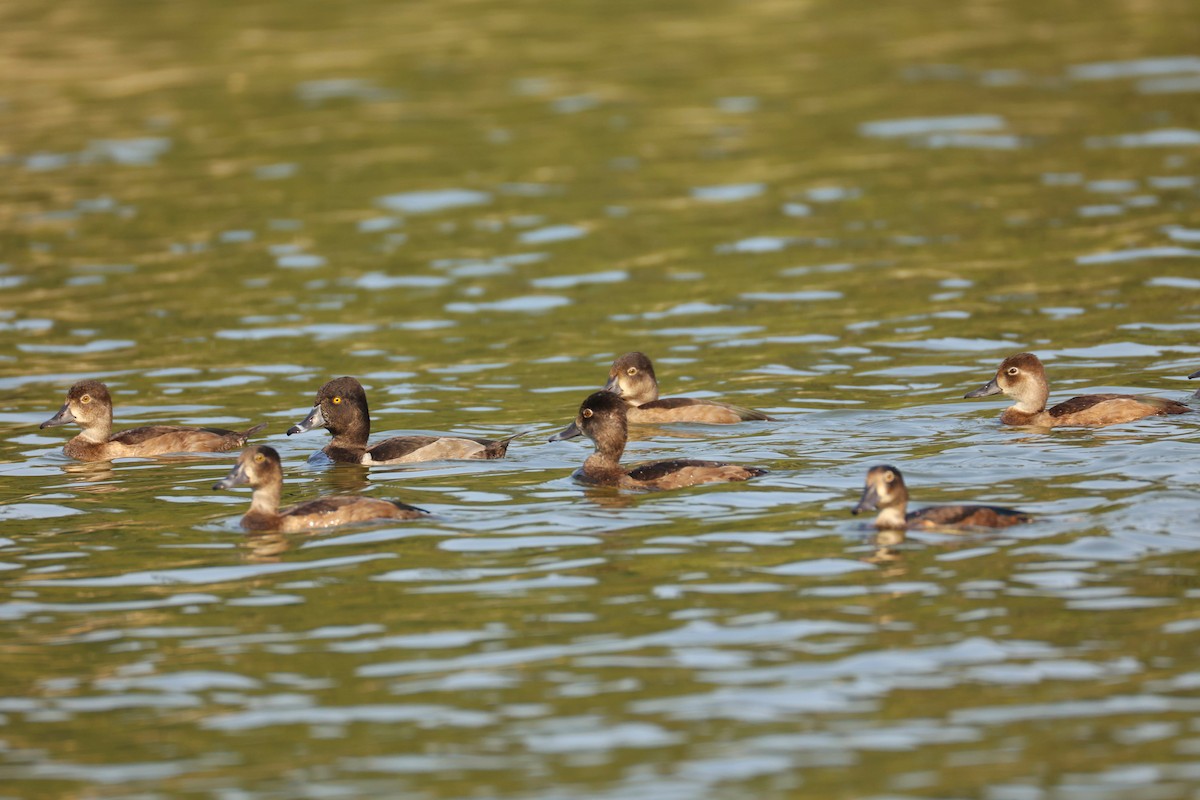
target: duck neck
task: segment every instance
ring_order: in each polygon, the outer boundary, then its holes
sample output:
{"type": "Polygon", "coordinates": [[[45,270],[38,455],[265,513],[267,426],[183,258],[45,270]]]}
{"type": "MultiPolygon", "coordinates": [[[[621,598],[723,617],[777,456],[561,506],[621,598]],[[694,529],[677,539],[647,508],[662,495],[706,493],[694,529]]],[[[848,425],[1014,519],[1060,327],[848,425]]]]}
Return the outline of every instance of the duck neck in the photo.
{"type": "Polygon", "coordinates": [[[279,482],[256,486],[253,491],[250,511],[248,515],[272,517],[277,516],[283,482],[279,482]]]}
{"type": "Polygon", "coordinates": [[[595,450],[593,454],[587,458],[587,462],[592,462],[598,465],[605,465],[618,466],[626,445],[626,431],[614,429],[599,431],[600,435],[593,439],[595,450]]]}
{"type": "Polygon", "coordinates": [[[659,399],[659,393],[656,381],[652,380],[640,382],[632,389],[634,390],[624,397],[630,405],[638,406],[655,401],[659,399]]]}
{"type": "Polygon", "coordinates": [[[1005,410],[1000,417],[1001,422],[1008,425],[1021,426],[1027,426],[1050,425],[1051,423],[1043,421],[1050,416],[1043,411],[1026,412],[1020,411],[1016,405],[1005,410]]]}
{"type": "Polygon", "coordinates": [[[905,509],[904,505],[888,507],[881,509],[874,522],[875,526],[880,529],[902,529],[907,527],[907,523],[905,509]]]}
{"type": "Polygon", "coordinates": [[[75,437],[90,443],[105,443],[111,438],[113,425],[111,408],[107,414],[103,414],[99,418],[88,421],[86,425],[81,425],[82,431],[75,437]]]}
{"type": "Polygon", "coordinates": [[[359,444],[347,444],[336,438],[322,450],[332,461],[342,463],[360,463],[366,451],[365,443],[359,444]]]}
{"type": "Polygon", "coordinates": [[[346,450],[351,451],[357,450],[360,454],[365,451],[370,432],[370,422],[365,410],[362,416],[348,420],[344,427],[333,428],[329,429],[333,437],[328,449],[346,450]]]}
{"type": "Polygon", "coordinates": [[[1048,385],[1039,384],[1031,387],[1021,395],[1014,397],[1015,403],[1009,409],[1022,414],[1035,415],[1045,410],[1049,395],[1048,385]]]}
{"type": "Polygon", "coordinates": [[[625,474],[618,461],[599,453],[594,453],[586,459],[578,474],[587,482],[600,485],[618,485],[625,474]]]}
{"type": "Polygon", "coordinates": [[[608,484],[617,482],[623,473],[619,464],[626,444],[626,432],[623,419],[617,418],[608,418],[587,434],[592,438],[595,450],[584,462],[582,473],[592,482],[608,484]]]}
{"type": "Polygon", "coordinates": [[[620,470],[619,458],[614,458],[604,453],[596,452],[589,456],[585,461],[583,467],[587,471],[595,471],[620,470]]]}

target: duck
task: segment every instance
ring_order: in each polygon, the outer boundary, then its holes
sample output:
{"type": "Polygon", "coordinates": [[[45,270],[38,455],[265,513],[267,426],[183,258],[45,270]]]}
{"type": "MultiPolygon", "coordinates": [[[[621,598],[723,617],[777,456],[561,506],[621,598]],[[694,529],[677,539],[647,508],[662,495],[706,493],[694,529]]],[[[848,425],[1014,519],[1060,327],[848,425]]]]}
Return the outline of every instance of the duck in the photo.
{"type": "Polygon", "coordinates": [[[915,528],[1003,528],[1032,521],[1033,517],[1026,513],[1009,508],[981,505],[956,505],[934,506],[906,513],[909,494],[903,477],[896,467],[889,465],[880,465],[869,468],[862,497],[851,513],[856,515],[864,511],[878,509],[879,513],[872,524],[878,529],[888,531],[915,528]]]}
{"type": "MultiPolygon", "coordinates": [[[[1188,379],[1193,379],[1200,378],[1200,370],[1199,370],[1188,375],[1188,379]]],[[[1191,396],[1195,397],[1200,398],[1200,388],[1191,396]]]]}
{"type": "Polygon", "coordinates": [[[624,489],[667,490],[708,483],[744,481],[767,473],[766,469],[709,461],[682,459],[644,463],[628,470],[621,467],[620,460],[627,442],[627,403],[613,393],[602,390],[588,396],[581,405],[576,419],[560,432],[551,437],[550,441],[560,441],[584,435],[592,440],[596,450],[572,476],[580,482],[600,486],[610,486],[624,489]]]}
{"type": "Polygon", "coordinates": [[[710,400],[682,397],[660,399],[657,380],[651,360],[642,352],[629,352],[618,357],[612,364],[605,390],[621,398],[627,405],[628,423],[639,424],[670,423],[682,422],[689,423],[730,424],[746,421],[775,421],[773,418],[759,411],[710,400]]]}
{"type": "Polygon", "coordinates": [[[513,436],[498,440],[451,436],[408,435],[389,438],[367,448],[370,431],[370,418],[365,389],[355,377],[343,376],[327,382],[318,389],[312,410],[303,420],[287,430],[287,435],[301,434],[318,427],[328,428],[334,439],[321,451],[335,462],[368,465],[407,463],[447,459],[494,459],[503,457],[513,436]]]}
{"type": "Polygon", "coordinates": [[[1120,394],[1097,394],[1077,396],[1046,409],[1049,392],[1044,366],[1034,353],[1020,353],[1006,358],[988,383],[966,394],[965,398],[987,397],[1001,392],[1016,400],[1015,404],[1004,411],[999,420],[1004,424],[1018,426],[1059,427],[1071,426],[1098,427],[1127,422],[1150,416],[1189,413],[1192,409],[1183,403],[1153,396],[1120,394]]]}
{"type": "Polygon", "coordinates": [[[97,380],[82,380],[71,386],[63,405],[57,414],[39,425],[40,429],[75,423],[83,430],[66,444],[63,451],[66,456],[82,461],[103,461],[126,457],[148,457],[168,454],[231,451],[245,446],[249,437],[266,428],[266,422],[242,431],[233,431],[221,428],[155,425],[138,427],[113,434],[113,404],[107,385],[97,380]]]}
{"type": "Polygon", "coordinates": [[[267,531],[296,532],[378,520],[406,520],[419,518],[428,513],[421,509],[396,501],[352,495],[335,495],[308,501],[280,510],[279,505],[283,482],[282,466],[278,452],[270,446],[260,445],[243,449],[235,465],[224,478],[213,485],[214,490],[249,485],[253,490],[250,510],[241,519],[240,526],[249,531],[267,531]]]}

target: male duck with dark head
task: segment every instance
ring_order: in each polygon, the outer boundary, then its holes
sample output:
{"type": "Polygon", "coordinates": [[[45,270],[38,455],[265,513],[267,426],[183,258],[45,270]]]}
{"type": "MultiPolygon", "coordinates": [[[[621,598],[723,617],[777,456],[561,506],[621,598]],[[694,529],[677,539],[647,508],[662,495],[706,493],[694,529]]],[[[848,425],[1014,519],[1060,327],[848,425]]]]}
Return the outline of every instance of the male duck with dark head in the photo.
{"type": "Polygon", "coordinates": [[[244,449],[235,465],[224,479],[214,484],[213,489],[228,489],[247,484],[253,489],[251,508],[241,519],[241,526],[249,531],[271,531],[296,532],[348,524],[391,519],[404,520],[418,518],[425,513],[421,509],[398,502],[359,496],[330,496],[297,504],[280,511],[279,506],[283,482],[281,461],[277,451],[269,446],[257,446],[244,449]]]}
{"type": "Polygon", "coordinates": [[[759,411],[709,400],[683,397],[659,399],[659,391],[653,364],[647,356],[639,352],[630,352],[621,356],[613,362],[605,389],[621,398],[627,404],[627,417],[629,423],[667,423],[684,422],[718,424],[730,424],[746,421],[774,421],[771,417],[759,411]]]}
{"type": "Polygon", "coordinates": [[[1006,358],[998,369],[994,378],[983,386],[966,394],[964,398],[977,398],[1003,393],[1017,402],[1003,412],[999,420],[1006,425],[1046,427],[1076,426],[1097,427],[1137,420],[1147,416],[1180,414],[1191,411],[1190,407],[1172,400],[1144,395],[1100,394],[1077,396],[1046,409],[1049,391],[1043,363],[1033,353],[1021,353],[1006,358]]]}
{"type": "Polygon", "coordinates": [[[67,456],[83,461],[100,461],[126,457],[147,457],[167,454],[230,451],[244,446],[249,437],[267,426],[263,423],[241,432],[223,429],[157,425],[138,427],[113,434],[113,406],[110,394],[105,384],[94,379],[76,382],[69,390],[64,404],[57,414],[39,425],[41,429],[72,423],[79,425],[83,430],[66,444],[63,451],[67,456]]]}
{"type": "Polygon", "coordinates": [[[287,435],[303,433],[320,426],[329,430],[334,439],[322,450],[334,462],[370,465],[405,463],[447,459],[491,459],[503,457],[512,438],[496,440],[451,436],[412,435],[389,438],[368,448],[367,444],[370,432],[370,419],[365,390],[356,378],[345,376],[327,382],[318,390],[312,410],[305,419],[288,430],[287,435]]]}
{"type": "Polygon", "coordinates": [[[766,473],[766,469],[699,460],[674,460],[646,463],[627,471],[619,463],[627,441],[626,403],[608,390],[592,393],[582,404],[576,420],[549,440],[558,441],[584,435],[593,441],[596,450],[573,475],[577,480],[589,484],[634,489],[666,490],[713,482],[743,481],[766,473]]]}
{"type": "Polygon", "coordinates": [[[1032,521],[1032,517],[1022,512],[1002,507],[975,505],[952,505],[928,507],[917,511],[907,512],[908,493],[903,477],[898,469],[889,465],[879,465],[869,469],[863,494],[859,502],[852,510],[852,514],[878,509],[879,513],[874,521],[874,526],[881,530],[897,530],[913,528],[1001,528],[1032,521]]]}

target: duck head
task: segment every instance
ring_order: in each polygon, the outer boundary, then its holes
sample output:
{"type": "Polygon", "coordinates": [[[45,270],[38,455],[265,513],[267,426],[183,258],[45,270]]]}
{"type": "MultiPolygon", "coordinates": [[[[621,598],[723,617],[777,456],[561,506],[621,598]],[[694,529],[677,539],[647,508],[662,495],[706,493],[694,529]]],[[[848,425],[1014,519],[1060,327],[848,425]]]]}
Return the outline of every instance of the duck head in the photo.
{"type": "Polygon", "coordinates": [[[58,413],[39,425],[40,429],[73,423],[77,424],[87,432],[91,429],[104,432],[101,438],[107,438],[111,430],[112,418],[112,402],[109,391],[104,383],[94,380],[84,380],[76,383],[69,389],[66,400],[58,413]]]}
{"type": "Polygon", "coordinates": [[[851,511],[856,515],[864,511],[876,510],[880,512],[875,521],[876,526],[882,528],[905,528],[905,515],[908,498],[908,493],[903,477],[898,469],[890,465],[878,465],[870,468],[867,474],[864,490],[859,502],[851,511]]]}
{"type": "Polygon", "coordinates": [[[364,388],[358,380],[349,376],[344,376],[329,381],[320,387],[316,395],[312,411],[300,422],[288,429],[287,435],[304,433],[315,428],[325,427],[335,436],[352,429],[365,427],[362,436],[364,442],[369,432],[369,411],[364,388]]]}
{"type": "Polygon", "coordinates": [[[653,365],[649,358],[641,352],[630,352],[621,356],[614,361],[610,369],[609,378],[604,390],[613,393],[631,405],[638,406],[658,399],[658,387],[653,365]]]}
{"type": "Polygon", "coordinates": [[[282,468],[279,454],[274,448],[264,445],[257,445],[243,450],[234,466],[224,478],[213,485],[213,489],[230,489],[238,486],[247,485],[253,488],[282,482],[282,468]]]}
{"type": "Polygon", "coordinates": [[[623,400],[611,392],[602,390],[589,395],[581,405],[576,419],[562,431],[550,438],[550,442],[574,438],[583,435],[592,440],[595,445],[597,453],[613,460],[619,460],[626,444],[627,434],[626,406],[623,400]]]}
{"type": "Polygon", "coordinates": [[[964,395],[965,398],[983,397],[1003,393],[1016,401],[1014,408],[1027,413],[1037,413],[1044,410],[1049,394],[1048,385],[1043,364],[1037,356],[1031,353],[1019,353],[1005,359],[999,367],[994,377],[986,384],[964,395]]]}

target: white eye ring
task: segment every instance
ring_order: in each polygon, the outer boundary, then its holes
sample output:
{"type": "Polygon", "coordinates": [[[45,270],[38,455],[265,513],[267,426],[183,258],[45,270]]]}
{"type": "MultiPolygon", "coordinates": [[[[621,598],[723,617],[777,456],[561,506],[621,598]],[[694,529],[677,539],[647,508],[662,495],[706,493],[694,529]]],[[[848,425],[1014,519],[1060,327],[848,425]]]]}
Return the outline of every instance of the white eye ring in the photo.
{"type": "Polygon", "coordinates": [[[585,408],[581,410],[581,415],[585,418],[590,418],[593,416],[593,412],[590,408],[585,408]]]}
{"type": "Polygon", "coordinates": [[[633,376],[637,374],[639,370],[635,367],[631,367],[627,369],[627,373],[629,376],[633,376]]]}
{"type": "Polygon", "coordinates": [[[884,472],[884,480],[889,483],[893,482],[895,478],[895,474],[891,471],[884,472]]]}
{"type": "Polygon", "coordinates": [[[1007,375],[1013,376],[1018,375],[1019,369],[1015,367],[1010,367],[1007,371],[1007,375]]]}

